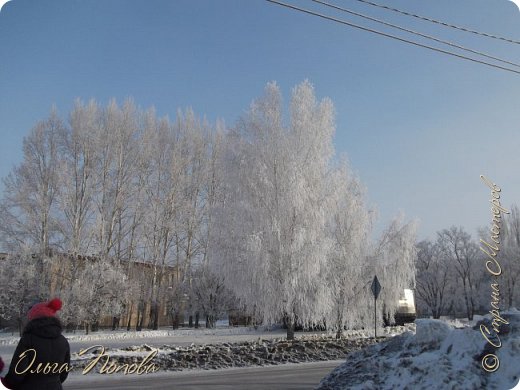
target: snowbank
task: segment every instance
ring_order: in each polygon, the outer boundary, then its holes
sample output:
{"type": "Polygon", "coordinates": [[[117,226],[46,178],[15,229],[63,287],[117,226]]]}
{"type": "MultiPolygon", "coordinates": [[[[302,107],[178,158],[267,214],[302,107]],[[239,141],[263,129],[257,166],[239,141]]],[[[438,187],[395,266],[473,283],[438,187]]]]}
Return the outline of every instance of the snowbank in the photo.
{"type": "MultiPolygon", "coordinates": [[[[123,349],[112,349],[106,352],[109,358],[121,364],[128,364],[139,363],[144,357],[152,352],[157,350],[157,354],[153,359],[153,363],[161,370],[178,371],[190,369],[198,369],[213,370],[234,367],[240,367],[263,366],[307,362],[326,361],[342,359],[350,352],[361,349],[376,342],[373,338],[341,339],[315,336],[311,337],[301,337],[290,342],[285,339],[248,341],[237,343],[227,343],[199,345],[192,345],[184,347],[170,346],[166,345],[156,348],[145,345],[127,347],[123,349]]],[[[99,350],[92,349],[88,353],[80,355],[76,353],[71,355],[72,364],[75,369],[82,369],[100,354],[99,350]]],[[[100,362],[98,369],[102,366],[100,362]]]]}
{"type": "Polygon", "coordinates": [[[437,389],[441,390],[458,389],[487,389],[508,390],[514,388],[520,377],[520,311],[501,313],[511,324],[500,328],[501,348],[492,349],[480,332],[479,325],[458,329],[451,325],[439,320],[416,320],[416,334],[408,332],[381,343],[349,355],[346,362],[323,379],[318,388],[319,390],[346,389],[368,390],[375,389],[437,389]],[[481,359],[485,354],[494,351],[501,362],[497,372],[487,373],[481,366],[481,359]]]}

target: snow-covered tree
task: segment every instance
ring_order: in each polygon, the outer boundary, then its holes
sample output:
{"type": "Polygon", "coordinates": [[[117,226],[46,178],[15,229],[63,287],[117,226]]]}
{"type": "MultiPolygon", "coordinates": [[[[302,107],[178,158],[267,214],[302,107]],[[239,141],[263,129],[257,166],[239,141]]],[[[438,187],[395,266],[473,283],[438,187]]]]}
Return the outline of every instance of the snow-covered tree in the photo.
{"type": "MultiPolygon", "coordinates": [[[[501,246],[501,251],[498,255],[503,272],[498,278],[501,289],[501,293],[504,295],[505,305],[508,308],[520,306],[520,295],[519,291],[520,277],[520,211],[517,205],[511,205],[510,214],[505,216],[504,220],[501,226],[500,236],[501,246]],[[502,290],[502,282],[504,287],[502,290]]],[[[488,230],[483,238],[488,242],[490,242],[488,230]]]]}
{"type": "Polygon", "coordinates": [[[207,200],[206,184],[209,179],[209,153],[211,145],[211,129],[207,121],[198,119],[191,109],[184,112],[179,111],[175,125],[176,131],[180,139],[180,152],[182,163],[178,177],[181,184],[182,192],[180,199],[181,207],[178,216],[178,223],[176,227],[176,244],[179,256],[177,260],[181,268],[188,299],[187,306],[190,327],[193,323],[193,316],[196,316],[196,326],[198,326],[198,314],[195,310],[196,306],[192,299],[194,263],[201,261],[204,256],[204,224],[208,210],[206,206],[207,200]]]}
{"type": "Polygon", "coordinates": [[[472,240],[470,235],[461,227],[452,226],[450,229],[445,229],[438,233],[438,243],[440,247],[441,255],[452,265],[463,302],[464,309],[469,320],[473,319],[473,316],[478,305],[476,298],[479,290],[478,286],[482,278],[482,269],[478,266],[481,264],[479,256],[480,252],[476,243],[472,240]]]}
{"type": "Polygon", "coordinates": [[[440,253],[440,248],[438,244],[425,240],[417,244],[418,255],[417,258],[416,295],[418,299],[418,305],[423,305],[430,314],[436,319],[445,314],[451,302],[450,286],[454,284],[453,274],[453,270],[449,260],[440,253]]]}
{"type": "Polygon", "coordinates": [[[26,318],[28,309],[36,302],[46,299],[47,288],[39,289],[39,281],[42,275],[38,271],[37,256],[30,255],[30,250],[9,255],[6,259],[0,261],[0,293],[0,317],[5,320],[10,320],[15,321],[21,334],[23,322],[26,318]]]}
{"type": "Polygon", "coordinates": [[[166,305],[171,321],[172,326],[174,329],[178,327],[180,322],[181,317],[184,309],[184,306],[188,298],[183,284],[179,283],[175,283],[171,286],[168,286],[164,295],[164,304],[166,305]]]}
{"type": "Polygon", "coordinates": [[[202,313],[205,319],[207,328],[214,328],[217,321],[231,309],[235,306],[236,299],[231,291],[225,285],[223,276],[215,274],[209,267],[200,266],[193,273],[193,277],[191,293],[193,294],[193,298],[194,304],[198,312],[202,313]]]}
{"type": "Polygon", "coordinates": [[[384,316],[392,322],[400,301],[405,289],[415,288],[416,262],[417,253],[415,244],[416,242],[416,231],[417,227],[415,221],[404,223],[404,217],[400,215],[392,221],[383,233],[377,242],[371,255],[369,260],[374,264],[373,268],[382,286],[381,293],[379,299],[384,308],[384,316]]]}
{"type": "Polygon", "coordinates": [[[112,260],[100,258],[86,259],[77,273],[76,279],[71,282],[66,291],[62,291],[64,306],[62,316],[65,320],[85,327],[86,332],[104,316],[119,317],[123,310],[123,306],[127,299],[126,293],[127,289],[126,283],[128,279],[118,262],[112,260]]]}
{"type": "Polygon", "coordinates": [[[266,322],[270,323],[284,319],[288,327],[287,335],[289,339],[294,338],[294,326],[297,319],[306,324],[321,322],[325,316],[323,298],[328,293],[323,276],[332,241],[326,236],[326,223],[329,209],[326,195],[330,161],[333,153],[332,138],[334,131],[333,104],[327,99],[317,103],[311,83],[305,81],[293,90],[289,124],[284,125],[280,89],[275,83],[268,84],[264,97],[254,102],[248,113],[229,136],[227,159],[228,177],[225,200],[219,216],[220,220],[218,267],[230,288],[250,307],[256,306],[266,322]]]}
{"type": "Polygon", "coordinates": [[[96,252],[100,256],[112,255],[119,259],[123,257],[122,251],[125,239],[129,232],[129,218],[130,194],[137,159],[138,119],[136,108],[132,101],[126,101],[120,108],[115,101],[111,101],[102,116],[101,126],[97,127],[94,139],[94,166],[96,189],[93,200],[95,212],[95,226],[96,252]]]}
{"type": "Polygon", "coordinates": [[[56,224],[53,215],[58,187],[58,178],[59,140],[65,130],[62,122],[53,109],[48,119],[37,124],[23,142],[23,161],[19,166],[15,167],[4,181],[4,195],[2,203],[2,220],[0,224],[5,242],[7,248],[16,250],[22,247],[29,247],[39,253],[48,253],[52,244],[52,240],[56,233],[56,224]]]}
{"type": "Polygon", "coordinates": [[[23,160],[21,164],[13,169],[4,181],[4,195],[0,207],[0,236],[6,249],[16,253],[23,248],[29,248],[34,253],[40,254],[36,257],[38,271],[42,276],[38,282],[38,288],[44,290],[47,282],[43,273],[43,259],[60,240],[55,210],[58,189],[59,162],[60,156],[59,145],[65,131],[63,123],[54,109],[47,120],[38,122],[23,142],[23,160]]]}
{"type": "Polygon", "coordinates": [[[178,156],[179,146],[170,126],[166,120],[157,120],[153,112],[148,112],[145,118],[145,130],[143,135],[144,145],[140,152],[144,153],[143,160],[144,188],[143,195],[145,212],[141,231],[142,235],[141,241],[143,245],[141,252],[143,259],[151,264],[153,272],[149,294],[152,328],[157,329],[158,325],[158,311],[160,298],[163,292],[162,277],[164,269],[174,242],[174,233],[179,213],[181,190],[177,174],[180,170],[179,166],[181,162],[178,156]]]}
{"type": "Polygon", "coordinates": [[[76,254],[83,254],[90,253],[93,239],[93,228],[92,223],[94,187],[94,136],[101,125],[100,109],[94,101],[85,106],[79,99],[75,104],[74,108],[70,115],[70,130],[65,133],[61,140],[61,154],[58,181],[60,190],[58,196],[59,212],[61,216],[60,230],[64,238],[63,248],[67,251],[76,254]]]}
{"type": "Polygon", "coordinates": [[[336,331],[337,337],[341,337],[343,329],[363,326],[366,315],[366,306],[359,302],[368,302],[368,294],[367,281],[370,283],[372,275],[368,272],[364,261],[367,256],[373,213],[367,208],[365,198],[365,191],[358,178],[354,176],[347,164],[343,163],[336,171],[330,186],[333,190],[333,198],[332,211],[330,215],[330,234],[334,244],[327,263],[327,283],[331,297],[331,307],[328,314],[327,323],[331,329],[336,331]]]}

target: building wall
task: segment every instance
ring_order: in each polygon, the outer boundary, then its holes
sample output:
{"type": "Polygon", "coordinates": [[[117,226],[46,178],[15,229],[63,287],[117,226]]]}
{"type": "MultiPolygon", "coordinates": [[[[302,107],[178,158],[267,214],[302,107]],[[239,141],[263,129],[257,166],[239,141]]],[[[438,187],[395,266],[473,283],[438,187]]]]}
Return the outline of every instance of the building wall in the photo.
{"type": "MultiPolygon", "coordinates": [[[[155,267],[149,263],[135,261],[123,263],[128,279],[128,286],[140,289],[140,296],[128,301],[122,315],[118,318],[107,316],[100,318],[97,326],[103,328],[110,328],[115,327],[136,329],[140,321],[142,329],[151,328],[153,321],[151,317],[151,301],[149,291],[155,273],[156,279],[160,280],[161,290],[167,292],[176,288],[181,280],[181,274],[176,266],[155,267]]],[[[95,257],[77,256],[62,254],[54,254],[47,264],[47,273],[51,276],[49,282],[50,296],[54,296],[56,292],[62,291],[71,285],[71,261],[77,261],[79,267],[90,261],[96,261],[95,257]]],[[[183,322],[182,316],[176,315],[174,319],[169,312],[172,302],[172,297],[165,294],[160,294],[159,305],[158,326],[172,326],[175,320],[177,324],[183,322]]],[[[182,302],[178,302],[179,312],[183,313],[182,302]]]]}

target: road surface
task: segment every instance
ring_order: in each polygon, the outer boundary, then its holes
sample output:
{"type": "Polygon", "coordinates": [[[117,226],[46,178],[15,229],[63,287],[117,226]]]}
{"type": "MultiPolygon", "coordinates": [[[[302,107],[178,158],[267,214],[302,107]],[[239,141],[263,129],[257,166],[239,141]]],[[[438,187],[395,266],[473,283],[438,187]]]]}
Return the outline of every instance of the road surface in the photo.
{"type": "Polygon", "coordinates": [[[161,372],[138,376],[134,375],[124,375],[76,374],[72,375],[64,384],[64,390],[111,390],[122,389],[129,390],[133,389],[186,390],[304,390],[314,389],[319,383],[321,379],[337,366],[344,362],[343,360],[311,363],[291,364],[276,366],[225,369],[216,371],[208,371],[198,370],[183,372],[173,372],[169,373],[161,372]]]}

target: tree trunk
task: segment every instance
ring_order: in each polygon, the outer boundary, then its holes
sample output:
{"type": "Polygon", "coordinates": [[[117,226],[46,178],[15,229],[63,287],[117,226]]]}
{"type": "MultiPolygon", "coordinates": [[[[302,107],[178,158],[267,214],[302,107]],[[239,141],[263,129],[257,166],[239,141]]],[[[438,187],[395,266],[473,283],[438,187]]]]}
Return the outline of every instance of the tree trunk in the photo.
{"type": "Polygon", "coordinates": [[[131,303],[128,316],[127,327],[126,327],[128,332],[129,330],[130,332],[131,326],[132,312],[133,306],[131,303]]]}
{"type": "Polygon", "coordinates": [[[295,338],[295,324],[293,319],[289,318],[288,317],[286,322],[287,324],[287,340],[294,340],[295,338]]]}
{"type": "Polygon", "coordinates": [[[159,308],[157,303],[154,303],[153,316],[152,330],[158,330],[158,322],[159,312],[159,308]]]}
{"type": "Polygon", "coordinates": [[[118,318],[114,316],[112,322],[112,331],[115,331],[118,325],[119,320],[118,318]]]}
{"type": "Polygon", "coordinates": [[[172,329],[177,329],[178,327],[178,319],[176,314],[172,313],[170,314],[172,329]]]}
{"type": "Polygon", "coordinates": [[[215,317],[212,315],[207,315],[206,318],[206,328],[215,328],[215,317]]]}
{"type": "Polygon", "coordinates": [[[142,305],[139,305],[138,307],[137,316],[136,327],[136,331],[140,331],[142,330],[143,314],[143,310],[142,305]]]}
{"type": "Polygon", "coordinates": [[[199,312],[195,313],[195,328],[198,329],[199,327],[199,313],[197,313],[199,312]]]}
{"type": "Polygon", "coordinates": [[[342,311],[338,309],[337,316],[337,328],[336,339],[341,339],[342,335],[343,325],[343,320],[342,311]]]}

